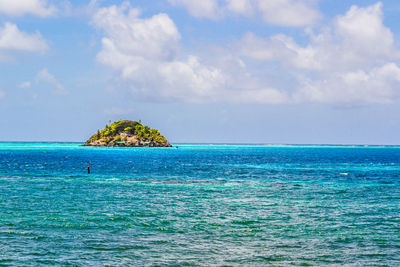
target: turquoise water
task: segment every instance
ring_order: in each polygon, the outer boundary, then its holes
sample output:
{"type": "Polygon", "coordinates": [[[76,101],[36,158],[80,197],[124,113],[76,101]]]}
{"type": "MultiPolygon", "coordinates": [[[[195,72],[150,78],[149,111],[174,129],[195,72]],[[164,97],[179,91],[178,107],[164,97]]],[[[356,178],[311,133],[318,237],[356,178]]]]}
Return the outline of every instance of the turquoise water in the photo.
{"type": "Polygon", "coordinates": [[[314,146],[245,146],[223,145],[181,145],[177,148],[91,148],[69,143],[0,143],[0,265],[39,265],[117,266],[190,265],[261,266],[270,264],[279,266],[296,265],[369,265],[400,266],[400,147],[314,146]],[[90,163],[92,174],[87,174],[87,164],[90,163]]]}

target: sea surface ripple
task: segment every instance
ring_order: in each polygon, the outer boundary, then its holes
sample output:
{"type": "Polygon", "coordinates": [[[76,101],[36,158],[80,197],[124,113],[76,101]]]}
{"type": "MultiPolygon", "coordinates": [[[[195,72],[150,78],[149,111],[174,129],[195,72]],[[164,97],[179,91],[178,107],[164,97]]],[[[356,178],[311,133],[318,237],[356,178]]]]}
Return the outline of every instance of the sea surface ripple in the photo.
{"type": "Polygon", "coordinates": [[[0,143],[0,266],[41,266],[45,265],[84,266],[169,266],[268,266],[327,266],[331,265],[374,266],[400,266],[400,147],[319,146],[181,145],[171,148],[99,148],[83,147],[76,143],[0,143]],[[92,174],[87,174],[88,163],[92,174]]]}

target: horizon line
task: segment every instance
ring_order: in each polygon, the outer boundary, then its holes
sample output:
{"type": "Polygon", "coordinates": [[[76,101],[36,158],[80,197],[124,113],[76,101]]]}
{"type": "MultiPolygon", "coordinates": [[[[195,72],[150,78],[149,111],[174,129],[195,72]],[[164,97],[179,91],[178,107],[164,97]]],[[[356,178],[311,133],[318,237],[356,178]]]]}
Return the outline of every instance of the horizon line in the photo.
{"type": "MultiPolygon", "coordinates": [[[[376,144],[366,143],[354,144],[348,143],[350,144],[342,143],[343,144],[337,143],[262,143],[252,142],[248,143],[238,142],[171,142],[172,145],[249,145],[272,146],[373,146],[378,147],[376,146],[396,147],[400,146],[400,144],[376,144]]],[[[81,141],[0,141],[0,143],[74,143],[78,144],[81,143],[85,143],[81,141]]]]}

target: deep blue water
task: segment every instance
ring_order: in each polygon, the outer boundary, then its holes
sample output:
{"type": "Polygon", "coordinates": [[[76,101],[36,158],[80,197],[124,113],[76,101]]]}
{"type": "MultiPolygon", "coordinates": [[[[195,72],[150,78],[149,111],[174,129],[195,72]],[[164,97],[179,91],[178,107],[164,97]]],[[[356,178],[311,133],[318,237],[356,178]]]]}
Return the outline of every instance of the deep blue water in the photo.
{"type": "Polygon", "coordinates": [[[190,265],[260,266],[272,264],[277,266],[298,265],[367,265],[400,266],[400,147],[284,146],[182,145],[177,148],[98,148],[82,147],[78,144],[52,143],[0,143],[0,265],[35,266],[41,265],[116,266],[190,265]],[[91,167],[91,174],[87,174],[88,162],[91,167]]]}

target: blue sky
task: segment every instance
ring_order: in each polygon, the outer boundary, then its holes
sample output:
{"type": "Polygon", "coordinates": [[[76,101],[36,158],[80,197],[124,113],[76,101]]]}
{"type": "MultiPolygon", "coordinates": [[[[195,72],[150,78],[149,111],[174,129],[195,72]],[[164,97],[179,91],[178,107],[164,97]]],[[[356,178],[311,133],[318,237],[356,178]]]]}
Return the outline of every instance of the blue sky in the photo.
{"type": "Polygon", "coordinates": [[[160,130],[171,142],[274,143],[400,144],[400,66],[399,23],[400,3],[396,1],[270,0],[218,0],[92,1],[0,0],[0,141],[83,141],[110,120],[128,119],[139,120],[160,130]]]}

